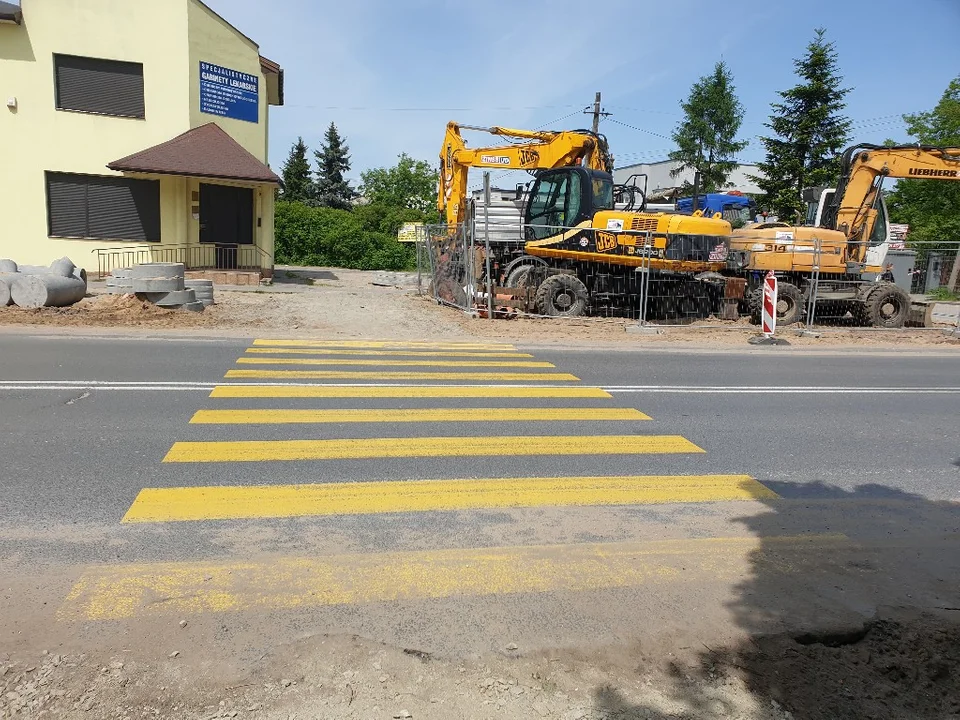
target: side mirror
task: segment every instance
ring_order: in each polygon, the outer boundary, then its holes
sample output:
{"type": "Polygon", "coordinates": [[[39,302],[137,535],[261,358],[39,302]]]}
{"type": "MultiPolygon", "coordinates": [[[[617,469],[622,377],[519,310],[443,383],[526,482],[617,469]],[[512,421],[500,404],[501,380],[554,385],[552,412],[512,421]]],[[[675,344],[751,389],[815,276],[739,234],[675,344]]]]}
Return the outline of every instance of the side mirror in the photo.
{"type": "Polygon", "coordinates": [[[516,200],[521,200],[523,196],[525,185],[523,184],[516,184],[516,191],[515,196],[516,200]]]}

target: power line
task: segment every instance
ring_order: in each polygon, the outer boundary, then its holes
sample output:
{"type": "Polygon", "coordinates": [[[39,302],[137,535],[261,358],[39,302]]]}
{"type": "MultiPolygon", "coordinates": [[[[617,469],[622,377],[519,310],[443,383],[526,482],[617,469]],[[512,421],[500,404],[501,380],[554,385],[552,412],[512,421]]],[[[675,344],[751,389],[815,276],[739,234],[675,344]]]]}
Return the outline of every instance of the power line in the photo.
{"type": "Polygon", "coordinates": [[[505,106],[463,107],[381,107],[359,106],[328,106],[301,104],[289,104],[285,107],[333,111],[366,112],[484,112],[492,110],[503,111],[556,109],[562,109],[581,106],[568,104],[562,105],[520,106],[509,107],[505,106]]]}
{"type": "Polygon", "coordinates": [[[669,140],[673,140],[669,137],[658,133],[634,126],[612,118],[608,118],[609,121],[622,126],[644,133],[658,137],[662,139],[669,140]]]}

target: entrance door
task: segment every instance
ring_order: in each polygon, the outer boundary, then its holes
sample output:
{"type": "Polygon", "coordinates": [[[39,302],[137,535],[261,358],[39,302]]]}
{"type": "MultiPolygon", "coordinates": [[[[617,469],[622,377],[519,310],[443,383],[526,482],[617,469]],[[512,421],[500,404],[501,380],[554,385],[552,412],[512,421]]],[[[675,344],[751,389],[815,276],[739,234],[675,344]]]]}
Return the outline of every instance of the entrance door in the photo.
{"type": "Polygon", "coordinates": [[[238,264],[238,245],[253,245],[253,189],[207,184],[200,184],[200,243],[215,245],[215,267],[223,269],[235,269],[238,264]]]}

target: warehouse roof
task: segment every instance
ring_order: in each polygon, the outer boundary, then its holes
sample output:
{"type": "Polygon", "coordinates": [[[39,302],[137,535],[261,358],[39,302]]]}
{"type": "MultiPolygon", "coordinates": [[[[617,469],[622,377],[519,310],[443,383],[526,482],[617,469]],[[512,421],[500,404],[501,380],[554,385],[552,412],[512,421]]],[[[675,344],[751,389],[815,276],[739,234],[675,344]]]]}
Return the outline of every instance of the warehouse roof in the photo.
{"type": "Polygon", "coordinates": [[[106,166],[113,170],[127,172],[180,175],[220,179],[269,183],[279,183],[280,179],[270,168],[251,154],[215,123],[209,123],[191,130],[163,143],[110,163],[106,166]]]}
{"type": "Polygon", "coordinates": [[[22,11],[19,5],[0,0],[0,23],[4,22],[9,23],[21,24],[22,20],[22,11]]]}

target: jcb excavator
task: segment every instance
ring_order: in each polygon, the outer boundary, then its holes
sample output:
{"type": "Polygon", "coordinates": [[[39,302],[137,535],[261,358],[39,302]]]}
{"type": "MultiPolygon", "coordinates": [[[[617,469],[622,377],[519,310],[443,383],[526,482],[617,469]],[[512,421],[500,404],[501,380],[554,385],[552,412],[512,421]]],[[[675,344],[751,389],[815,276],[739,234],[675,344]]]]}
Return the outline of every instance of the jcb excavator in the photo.
{"type": "Polygon", "coordinates": [[[727,271],[748,276],[748,303],[756,321],[759,317],[762,295],[761,278],[771,269],[779,278],[778,323],[789,324],[798,320],[811,289],[815,262],[820,266],[816,297],[832,306],[832,314],[851,313],[861,323],[879,327],[902,327],[910,312],[910,297],[894,283],[871,281],[868,277],[882,274],[889,245],[889,234],[885,206],[882,199],[882,184],[886,178],[900,178],[960,181],[960,148],[944,148],[929,146],[895,146],[857,145],[846,150],[842,157],[840,180],[836,189],[810,188],[804,191],[803,198],[808,205],[806,226],[791,226],[786,223],[771,223],[756,225],[734,231],[730,240],[727,271]]]}
{"type": "Polygon", "coordinates": [[[534,303],[539,314],[563,316],[583,315],[591,306],[624,307],[636,302],[641,278],[636,269],[647,266],[658,281],[656,296],[663,302],[681,302],[704,291],[695,275],[707,272],[713,275],[727,266],[723,259],[711,256],[718,244],[723,244],[731,233],[731,225],[723,219],[656,213],[615,210],[612,160],[605,137],[588,131],[532,131],[495,127],[474,127],[450,122],[440,154],[440,178],[438,207],[451,226],[467,220],[467,178],[470,167],[531,171],[535,177],[524,212],[525,254],[510,261],[501,271],[507,286],[536,288],[534,303]],[[520,141],[500,146],[470,149],[465,144],[460,130],[479,131],[520,141]],[[629,231],[652,232],[652,252],[642,252],[646,237],[629,231]]]}

